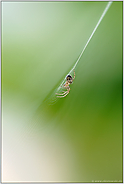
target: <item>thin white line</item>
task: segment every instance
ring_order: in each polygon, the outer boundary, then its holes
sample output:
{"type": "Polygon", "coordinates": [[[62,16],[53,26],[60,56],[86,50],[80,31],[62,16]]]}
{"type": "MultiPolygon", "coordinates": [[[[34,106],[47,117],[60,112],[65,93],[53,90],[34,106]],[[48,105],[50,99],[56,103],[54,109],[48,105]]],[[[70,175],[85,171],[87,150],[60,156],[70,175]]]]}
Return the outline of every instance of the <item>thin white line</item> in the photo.
{"type": "MultiPolygon", "coordinates": [[[[76,62],[73,67],[70,71],[69,73],[71,73],[75,68],[79,61],[87,46],[94,34],[99,25],[106,13],[112,3],[112,1],[108,2],[108,3],[101,16],[93,31],[87,42],[82,51],[76,62]]],[[[61,86],[64,82],[66,78],[67,77],[65,77],[60,86],[59,86],[57,90],[58,90],[62,87],[61,86]]]]}

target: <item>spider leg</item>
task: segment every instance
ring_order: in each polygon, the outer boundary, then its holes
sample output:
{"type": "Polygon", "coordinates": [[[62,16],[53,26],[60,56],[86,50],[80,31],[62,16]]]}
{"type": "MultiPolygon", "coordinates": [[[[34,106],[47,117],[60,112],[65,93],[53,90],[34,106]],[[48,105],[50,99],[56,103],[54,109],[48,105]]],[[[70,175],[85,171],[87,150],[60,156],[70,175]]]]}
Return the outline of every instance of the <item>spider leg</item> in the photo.
{"type": "Polygon", "coordinates": [[[67,81],[61,86],[61,88],[66,89],[70,88],[69,87],[69,85],[67,81]]]}
{"type": "Polygon", "coordinates": [[[65,93],[60,94],[56,93],[58,95],[65,95],[63,94],[67,93],[67,91],[61,91],[65,93]]]}
{"type": "Polygon", "coordinates": [[[66,94],[63,96],[56,96],[60,98],[67,96],[70,91],[70,87],[66,92],[62,94],[57,94],[60,95],[66,94]]]}
{"type": "Polygon", "coordinates": [[[69,91],[69,89],[64,96],[58,96],[56,97],[62,98],[68,95],[69,91]]]}
{"type": "MultiPolygon", "coordinates": [[[[65,97],[68,93],[67,93],[63,96],[58,96],[56,97],[61,98],[65,97]]],[[[67,90],[67,92],[68,92],[68,91],[67,90]]]]}
{"type": "Polygon", "coordinates": [[[75,70],[73,68],[74,73],[73,82],[75,78],[75,70]]]}
{"type": "MultiPolygon", "coordinates": [[[[69,90],[68,89],[71,87],[67,86],[65,88],[64,83],[61,87],[61,88],[65,89],[69,90]]],[[[61,91],[64,92],[65,92],[66,91],[61,91]]],[[[56,94],[58,94],[57,92],[56,94]]],[[[62,95],[61,93],[60,95],[62,95]]],[[[64,93],[64,94],[65,94],[66,93],[64,93]]]]}

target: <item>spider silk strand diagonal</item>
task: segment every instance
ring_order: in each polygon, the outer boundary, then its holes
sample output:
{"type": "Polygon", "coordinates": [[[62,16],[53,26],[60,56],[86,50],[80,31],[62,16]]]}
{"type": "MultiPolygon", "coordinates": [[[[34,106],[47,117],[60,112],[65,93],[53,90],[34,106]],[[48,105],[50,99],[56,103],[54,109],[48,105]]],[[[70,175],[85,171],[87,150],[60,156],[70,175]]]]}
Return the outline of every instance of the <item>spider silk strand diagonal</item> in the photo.
{"type": "MultiPolygon", "coordinates": [[[[94,34],[98,27],[100,23],[104,17],[105,15],[112,3],[112,1],[109,1],[107,4],[107,5],[104,10],[102,14],[95,27],[88,40],[83,49],[76,62],[73,67],[68,74],[70,74],[76,67],[79,61],[87,46],[94,34]]],[[[57,91],[60,89],[66,78],[66,76],[58,88],[57,91]]]]}

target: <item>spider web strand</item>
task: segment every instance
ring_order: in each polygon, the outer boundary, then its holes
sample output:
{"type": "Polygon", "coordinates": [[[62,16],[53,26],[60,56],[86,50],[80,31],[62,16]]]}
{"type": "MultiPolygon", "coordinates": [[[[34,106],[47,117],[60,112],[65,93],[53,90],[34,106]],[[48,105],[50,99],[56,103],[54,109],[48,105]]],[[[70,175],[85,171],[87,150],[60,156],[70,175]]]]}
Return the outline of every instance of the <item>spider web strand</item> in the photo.
{"type": "MultiPolygon", "coordinates": [[[[73,67],[68,74],[69,74],[74,70],[77,65],[79,61],[87,46],[94,34],[98,27],[100,23],[104,17],[109,8],[112,3],[112,1],[111,1],[107,3],[107,5],[104,10],[100,18],[95,27],[88,40],[82,51],[77,60],[73,67]]],[[[66,76],[58,88],[57,91],[60,89],[66,78],[66,76]]]]}

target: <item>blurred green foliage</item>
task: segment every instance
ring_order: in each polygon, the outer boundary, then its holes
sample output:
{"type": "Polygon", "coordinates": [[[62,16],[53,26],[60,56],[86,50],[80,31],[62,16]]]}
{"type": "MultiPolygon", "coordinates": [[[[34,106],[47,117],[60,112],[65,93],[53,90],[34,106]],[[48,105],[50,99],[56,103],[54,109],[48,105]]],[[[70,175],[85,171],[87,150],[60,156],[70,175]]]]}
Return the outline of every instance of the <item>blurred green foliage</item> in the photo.
{"type": "MultiPolygon", "coordinates": [[[[33,2],[3,3],[2,10],[2,112],[6,112],[10,99],[12,108],[15,113],[16,104],[22,103],[22,106],[19,110],[21,114],[21,108],[28,114],[31,110],[32,121],[26,123],[20,122],[32,132],[37,135],[39,135],[38,139],[40,140],[40,135],[48,129],[49,135],[54,134],[54,131],[61,131],[69,144],[73,149],[73,154],[75,159],[70,168],[73,166],[73,172],[68,176],[68,181],[75,182],[109,181],[122,181],[122,81],[122,66],[123,58],[122,49],[123,39],[122,32],[123,2],[113,2],[110,8],[103,19],[87,47],[76,68],[76,76],[73,84],[70,86],[71,90],[69,94],[64,98],[55,100],[56,102],[49,106],[49,99],[59,85],[61,81],[69,71],[74,64],[86,43],[108,2],[33,2]]],[[[12,120],[10,123],[13,126],[21,126],[12,120]]],[[[60,181],[64,182],[66,177],[62,174],[60,181]]],[[[59,132],[57,138],[59,140],[59,132]]],[[[62,172],[60,165],[60,173],[62,172]]]]}

